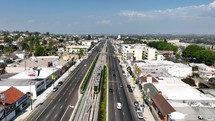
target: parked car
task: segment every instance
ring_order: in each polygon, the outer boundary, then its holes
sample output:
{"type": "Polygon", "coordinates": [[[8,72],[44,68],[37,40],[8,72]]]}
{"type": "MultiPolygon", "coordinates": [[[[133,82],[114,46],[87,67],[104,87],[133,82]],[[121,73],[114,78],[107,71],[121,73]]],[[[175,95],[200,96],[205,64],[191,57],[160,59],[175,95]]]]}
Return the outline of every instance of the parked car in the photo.
{"type": "Polygon", "coordinates": [[[127,87],[130,88],[132,87],[128,84],[127,87]]]}
{"type": "Polygon", "coordinates": [[[134,101],[134,105],[135,107],[139,106],[139,102],[138,101],[134,101]]]}
{"type": "Polygon", "coordinates": [[[63,84],[62,80],[61,82],[60,80],[57,85],[60,86],[63,84]]]}
{"type": "Polygon", "coordinates": [[[58,90],[58,87],[54,87],[52,91],[55,92],[58,90]]]}
{"type": "Polygon", "coordinates": [[[135,108],[136,112],[142,112],[142,108],[140,106],[136,106],[135,108]]]}
{"type": "Polygon", "coordinates": [[[134,91],[130,88],[128,88],[129,92],[133,93],[132,92],[134,91]]]}
{"type": "Polygon", "coordinates": [[[143,113],[141,112],[136,112],[136,114],[139,119],[143,119],[143,113]]]}
{"type": "Polygon", "coordinates": [[[122,109],[122,105],[119,101],[117,104],[117,109],[120,109],[118,110],[122,109]]]}

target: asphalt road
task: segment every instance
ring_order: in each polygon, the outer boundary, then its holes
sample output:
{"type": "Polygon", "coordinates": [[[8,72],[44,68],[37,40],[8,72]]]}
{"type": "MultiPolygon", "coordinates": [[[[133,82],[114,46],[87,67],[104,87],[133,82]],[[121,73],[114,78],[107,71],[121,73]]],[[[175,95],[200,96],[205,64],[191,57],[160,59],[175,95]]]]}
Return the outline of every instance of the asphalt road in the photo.
{"type": "Polygon", "coordinates": [[[103,43],[102,43],[97,47],[96,47],[92,53],[93,54],[90,54],[88,58],[82,61],[71,73],[63,82],[64,82],[62,86],[55,92],[50,95],[43,103],[43,104],[36,109],[28,118],[27,121],[67,121],[69,120],[74,108],[72,107],[76,105],[78,99],[79,87],[87,71],[94,59],[96,55],[100,50],[100,46],[101,47],[103,43]]]}
{"type": "Polygon", "coordinates": [[[118,59],[116,58],[114,58],[114,49],[110,42],[108,42],[108,46],[109,50],[108,57],[107,56],[109,71],[109,81],[108,79],[109,88],[113,89],[113,92],[109,92],[108,105],[108,120],[111,121],[133,121],[137,120],[134,117],[134,112],[131,111],[129,107],[132,104],[129,104],[128,99],[126,96],[124,88],[119,86],[121,85],[125,86],[122,81],[124,81],[120,72],[122,70],[119,66],[118,59]],[[122,105],[122,110],[118,110],[116,104],[117,106],[117,102],[120,102],[122,105]]]}

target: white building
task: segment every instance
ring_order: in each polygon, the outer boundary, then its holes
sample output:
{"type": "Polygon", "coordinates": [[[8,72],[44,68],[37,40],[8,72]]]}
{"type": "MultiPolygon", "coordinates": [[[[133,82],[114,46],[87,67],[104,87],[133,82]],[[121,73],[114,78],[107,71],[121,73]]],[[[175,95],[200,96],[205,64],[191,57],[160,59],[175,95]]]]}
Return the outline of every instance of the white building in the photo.
{"type": "Polygon", "coordinates": [[[147,45],[143,44],[123,44],[121,48],[122,55],[124,60],[144,60],[142,59],[151,60],[162,60],[164,59],[163,55],[159,55],[158,57],[158,53],[156,49],[148,47],[147,45]]]}
{"type": "Polygon", "coordinates": [[[24,72],[17,74],[7,79],[1,79],[0,84],[0,91],[4,91],[8,89],[12,86],[13,86],[23,92],[23,93],[32,92],[33,96],[33,98],[36,98],[38,94],[39,93],[46,89],[48,86],[49,85],[52,83],[53,79],[52,75],[54,75],[54,78],[58,78],[60,76],[59,74],[59,70],[55,68],[40,68],[37,70],[32,70],[34,69],[24,71],[24,72]]]}
{"type": "Polygon", "coordinates": [[[69,45],[71,46],[66,46],[66,50],[70,53],[78,53],[81,49],[85,51],[86,53],[89,47],[88,46],[84,46],[80,45],[82,46],[78,45],[80,46],[73,45],[69,45]]]}
{"type": "Polygon", "coordinates": [[[90,48],[90,47],[92,43],[92,42],[97,43],[98,43],[98,40],[83,40],[82,42],[82,46],[86,46],[86,47],[90,48]]]}
{"type": "Polygon", "coordinates": [[[192,68],[186,65],[179,63],[172,63],[174,62],[163,60],[165,61],[151,61],[145,60],[142,62],[135,63],[142,71],[144,76],[145,75],[150,74],[155,76],[156,77],[170,76],[182,78],[186,77],[192,74],[192,68]]]}

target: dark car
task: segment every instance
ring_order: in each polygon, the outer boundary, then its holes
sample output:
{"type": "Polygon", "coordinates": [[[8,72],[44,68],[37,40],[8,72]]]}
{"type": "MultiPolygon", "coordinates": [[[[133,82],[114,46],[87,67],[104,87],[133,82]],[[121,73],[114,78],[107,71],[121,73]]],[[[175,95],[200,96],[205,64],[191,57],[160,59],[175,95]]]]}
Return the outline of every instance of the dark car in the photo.
{"type": "Polygon", "coordinates": [[[58,90],[57,86],[56,88],[55,86],[52,91],[55,92],[58,90]]]}
{"type": "Polygon", "coordinates": [[[110,87],[109,92],[113,92],[113,89],[111,88],[110,87]]]}
{"type": "Polygon", "coordinates": [[[126,86],[129,88],[131,88],[131,86],[129,85],[126,86]]]}
{"type": "Polygon", "coordinates": [[[60,86],[64,83],[61,81],[60,82],[59,81],[57,85],[60,86]]]}
{"type": "Polygon", "coordinates": [[[132,92],[134,91],[130,88],[128,88],[129,92],[133,93],[132,92]]]}
{"type": "Polygon", "coordinates": [[[139,106],[139,102],[138,101],[134,101],[134,103],[135,107],[139,106]]]}
{"type": "Polygon", "coordinates": [[[113,74],[114,78],[116,75],[117,74],[113,74]]]}

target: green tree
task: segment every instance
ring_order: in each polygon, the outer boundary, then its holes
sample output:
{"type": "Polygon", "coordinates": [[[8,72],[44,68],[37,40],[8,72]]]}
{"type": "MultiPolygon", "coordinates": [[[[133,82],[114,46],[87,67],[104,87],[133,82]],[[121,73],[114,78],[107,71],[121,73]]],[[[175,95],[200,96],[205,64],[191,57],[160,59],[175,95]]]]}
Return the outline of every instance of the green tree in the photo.
{"type": "Polygon", "coordinates": [[[189,58],[196,58],[196,54],[198,51],[205,50],[205,48],[195,45],[190,45],[184,49],[182,53],[182,57],[189,58]]]}
{"type": "Polygon", "coordinates": [[[35,56],[46,56],[47,54],[47,50],[42,46],[37,46],[34,53],[35,56]]]}
{"type": "Polygon", "coordinates": [[[163,41],[159,41],[157,42],[153,41],[146,44],[149,46],[155,48],[158,50],[171,51],[177,52],[175,51],[177,51],[177,47],[169,43],[163,41]]]}
{"type": "Polygon", "coordinates": [[[4,42],[8,43],[9,44],[13,44],[11,43],[15,40],[11,37],[4,37],[4,42]]]}
{"type": "Polygon", "coordinates": [[[78,55],[80,59],[84,54],[84,50],[82,49],[80,49],[78,55]]]}

